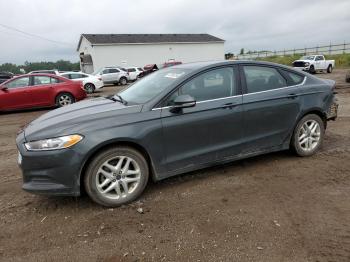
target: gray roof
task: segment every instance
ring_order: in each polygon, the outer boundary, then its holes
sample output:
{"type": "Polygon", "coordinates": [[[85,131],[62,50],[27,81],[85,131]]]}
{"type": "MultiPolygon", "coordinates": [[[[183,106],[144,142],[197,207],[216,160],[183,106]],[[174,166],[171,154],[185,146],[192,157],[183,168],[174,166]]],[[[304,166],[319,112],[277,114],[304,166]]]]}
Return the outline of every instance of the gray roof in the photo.
{"type": "Polygon", "coordinates": [[[85,37],[92,45],[97,44],[119,44],[154,43],[196,43],[219,42],[224,42],[224,40],[216,37],[209,34],[82,34],[78,46],[78,50],[81,43],[82,37],[85,37]]]}

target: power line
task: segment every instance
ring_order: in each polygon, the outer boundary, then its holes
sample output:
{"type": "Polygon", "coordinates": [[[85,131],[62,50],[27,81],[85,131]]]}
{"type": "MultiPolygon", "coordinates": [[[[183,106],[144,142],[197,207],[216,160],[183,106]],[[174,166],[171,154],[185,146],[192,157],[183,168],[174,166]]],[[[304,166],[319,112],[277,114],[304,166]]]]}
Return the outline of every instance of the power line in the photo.
{"type": "Polygon", "coordinates": [[[64,42],[54,40],[46,38],[41,36],[26,32],[16,28],[2,24],[0,22],[0,26],[1,26],[7,29],[21,33],[25,35],[29,36],[43,40],[57,44],[73,46],[72,44],[64,42]]]}

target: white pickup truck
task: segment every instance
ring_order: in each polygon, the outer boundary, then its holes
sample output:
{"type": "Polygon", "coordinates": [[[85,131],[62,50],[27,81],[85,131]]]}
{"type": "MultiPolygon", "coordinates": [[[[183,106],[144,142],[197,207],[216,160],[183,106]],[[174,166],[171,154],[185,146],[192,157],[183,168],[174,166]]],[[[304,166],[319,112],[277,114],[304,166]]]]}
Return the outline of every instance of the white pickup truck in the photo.
{"type": "Polygon", "coordinates": [[[310,72],[311,73],[315,73],[318,71],[323,71],[327,70],[328,74],[329,72],[330,74],[335,66],[335,61],[333,60],[325,60],[325,57],[322,55],[309,55],[307,56],[302,56],[300,59],[293,62],[293,67],[297,69],[301,69],[301,70],[310,72]]]}

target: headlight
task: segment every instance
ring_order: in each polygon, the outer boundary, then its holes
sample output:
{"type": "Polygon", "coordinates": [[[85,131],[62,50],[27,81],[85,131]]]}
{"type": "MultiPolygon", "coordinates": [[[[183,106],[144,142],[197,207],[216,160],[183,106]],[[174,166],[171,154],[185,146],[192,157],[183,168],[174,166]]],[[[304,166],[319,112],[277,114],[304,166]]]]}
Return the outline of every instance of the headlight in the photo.
{"type": "Polygon", "coordinates": [[[307,62],[306,61],[305,66],[309,66],[310,64],[311,63],[307,62]]]}
{"type": "Polygon", "coordinates": [[[71,135],[54,138],[35,141],[25,143],[25,146],[27,150],[32,151],[53,150],[68,148],[76,144],[82,140],[83,136],[75,134],[76,135],[71,135]]]}

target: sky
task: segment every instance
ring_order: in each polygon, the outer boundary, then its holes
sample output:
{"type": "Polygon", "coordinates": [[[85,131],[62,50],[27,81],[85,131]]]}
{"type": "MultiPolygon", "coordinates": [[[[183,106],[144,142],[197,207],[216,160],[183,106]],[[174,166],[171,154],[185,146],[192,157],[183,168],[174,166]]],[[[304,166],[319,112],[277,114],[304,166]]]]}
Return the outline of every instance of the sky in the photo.
{"type": "Polygon", "coordinates": [[[246,50],[278,50],[309,47],[334,43],[350,42],[350,0],[208,0],[74,0],[0,0],[0,64],[8,62],[21,64],[25,61],[35,62],[40,61],[55,61],[59,59],[69,60],[74,62],[78,61],[78,54],[76,49],[81,33],[89,33],[130,34],[135,33],[208,33],[225,40],[225,51],[237,54],[242,47],[246,50]]]}

